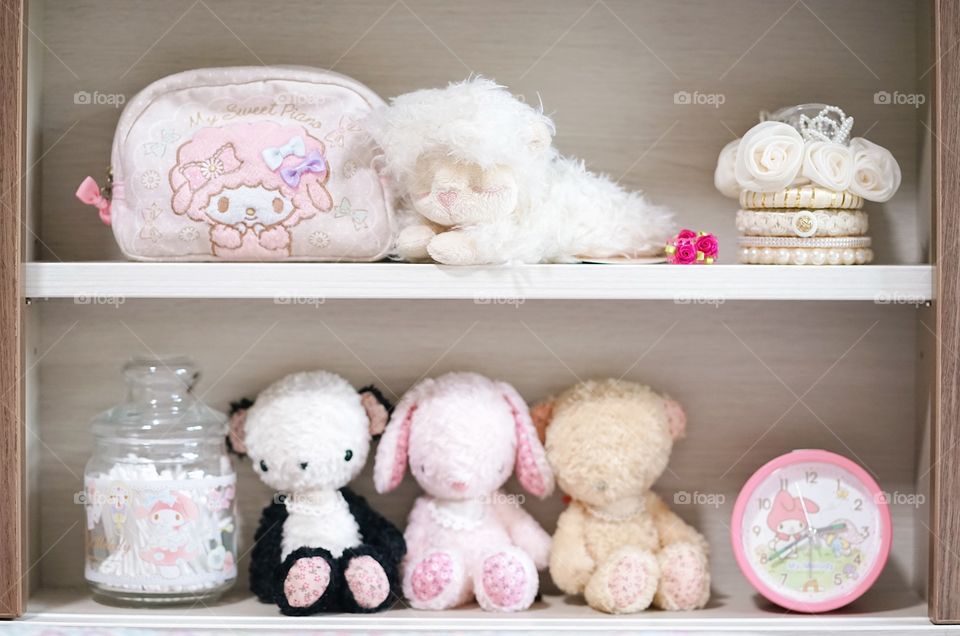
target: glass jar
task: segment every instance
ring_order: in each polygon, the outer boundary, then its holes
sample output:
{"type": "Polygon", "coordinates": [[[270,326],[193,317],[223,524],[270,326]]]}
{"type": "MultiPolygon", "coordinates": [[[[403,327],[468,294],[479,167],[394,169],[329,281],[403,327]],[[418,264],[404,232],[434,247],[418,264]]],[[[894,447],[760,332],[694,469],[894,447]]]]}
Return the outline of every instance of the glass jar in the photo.
{"type": "Polygon", "coordinates": [[[85,576],[97,600],[122,604],[151,605],[213,600],[229,588],[236,579],[236,552],[235,473],[225,447],[227,416],[201,403],[191,391],[199,373],[186,358],[134,359],[122,369],[127,386],[126,400],[93,419],[94,449],[85,470],[84,504],[86,517],[86,553],[85,576]]]}

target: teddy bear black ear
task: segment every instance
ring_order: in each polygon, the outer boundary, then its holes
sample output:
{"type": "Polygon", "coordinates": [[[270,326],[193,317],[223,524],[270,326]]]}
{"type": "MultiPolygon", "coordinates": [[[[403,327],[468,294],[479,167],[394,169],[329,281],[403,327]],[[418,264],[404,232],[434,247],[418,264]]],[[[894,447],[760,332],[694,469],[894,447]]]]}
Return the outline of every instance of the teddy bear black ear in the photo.
{"type": "Polygon", "coordinates": [[[365,410],[370,423],[370,432],[373,437],[379,437],[383,432],[393,410],[393,404],[383,396],[382,392],[373,385],[362,387],[358,392],[361,398],[361,403],[365,410]]]}
{"type": "Polygon", "coordinates": [[[253,399],[243,398],[241,400],[230,403],[230,414],[229,425],[226,441],[228,450],[241,457],[245,457],[247,452],[245,440],[245,428],[247,411],[254,403],[253,399]]]}

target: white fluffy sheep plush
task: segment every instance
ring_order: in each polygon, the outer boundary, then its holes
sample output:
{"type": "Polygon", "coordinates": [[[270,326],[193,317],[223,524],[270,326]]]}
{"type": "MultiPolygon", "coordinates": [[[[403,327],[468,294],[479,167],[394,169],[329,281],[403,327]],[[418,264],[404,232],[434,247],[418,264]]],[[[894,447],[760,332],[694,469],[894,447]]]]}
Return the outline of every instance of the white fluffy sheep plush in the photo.
{"type": "Polygon", "coordinates": [[[554,124],[541,110],[530,106],[493,81],[477,77],[439,89],[421,90],[398,96],[372,117],[368,125],[384,152],[384,165],[401,194],[400,230],[395,251],[397,257],[412,261],[432,260],[449,265],[466,265],[632,259],[659,255],[675,229],[670,211],[650,203],[641,193],[626,191],[607,177],[589,172],[580,160],[562,157],[553,146],[554,124]]]}
{"type": "Polygon", "coordinates": [[[231,418],[230,447],[249,458],[260,479],[278,493],[263,511],[251,557],[250,587],[261,601],[276,603],[285,615],[308,615],[323,612],[372,612],[388,608],[399,596],[399,564],[406,551],[401,532],[346,486],[360,473],[368,457],[372,436],[382,433],[389,414],[389,405],[372,386],[358,391],[338,375],[324,371],[289,374],[263,391],[252,404],[248,401],[235,403],[231,418]]]}

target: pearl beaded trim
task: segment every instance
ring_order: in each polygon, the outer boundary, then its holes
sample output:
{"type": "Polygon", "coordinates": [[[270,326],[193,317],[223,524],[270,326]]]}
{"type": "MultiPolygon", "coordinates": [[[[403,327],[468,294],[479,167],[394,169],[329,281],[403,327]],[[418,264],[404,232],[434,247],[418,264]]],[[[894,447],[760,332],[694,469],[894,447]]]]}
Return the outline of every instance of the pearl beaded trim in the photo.
{"type": "Polygon", "coordinates": [[[743,264],[778,265],[861,265],[870,263],[873,259],[873,251],[869,248],[846,249],[796,248],[745,248],[739,249],[739,262],[743,264]]]}
{"type": "Polygon", "coordinates": [[[863,198],[847,191],[839,192],[820,187],[808,186],[790,187],[778,192],[764,192],[744,191],[740,193],[740,204],[742,208],[751,209],[778,209],[782,208],[797,209],[859,209],[863,207],[863,198]]]}
{"type": "Polygon", "coordinates": [[[738,210],[736,217],[736,228],[742,234],[748,236],[824,237],[860,236],[866,234],[868,227],[868,218],[865,212],[857,210],[738,210]]]}
{"type": "Polygon", "coordinates": [[[870,237],[838,237],[816,238],[770,237],[748,237],[739,237],[738,241],[741,248],[745,247],[798,248],[811,249],[815,248],[830,249],[853,249],[870,247],[871,243],[870,237]]]}

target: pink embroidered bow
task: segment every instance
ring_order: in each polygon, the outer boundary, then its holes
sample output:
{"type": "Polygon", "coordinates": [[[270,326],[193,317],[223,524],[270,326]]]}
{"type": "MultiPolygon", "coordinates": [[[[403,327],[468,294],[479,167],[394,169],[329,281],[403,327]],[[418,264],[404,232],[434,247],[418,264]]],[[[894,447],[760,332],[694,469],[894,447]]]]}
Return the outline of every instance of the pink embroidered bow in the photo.
{"type": "Polygon", "coordinates": [[[285,182],[291,187],[296,188],[299,186],[301,175],[306,172],[321,173],[326,172],[327,166],[326,161],[322,154],[318,151],[312,151],[307,157],[305,161],[296,166],[282,169],[279,174],[285,182]]]}
{"type": "Polygon", "coordinates": [[[188,181],[191,191],[195,192],[213,179],[223,175],[232,173],[242,168],[244,162],[238,158],[233,143],[227,143],[217,149],[214,154],[207,158],[186,163],[180,168],[180,172],[188,181]]]}
{"type": "Polygon", "coordinates": [[[111,204],[110,200],[102,195],[100,187],[92,177],[88,176],[83,181],[78,188],[76,192],[77,198],[84,203],[98,208],[100,220],[107,225],[111,225],[111,204]]]}

